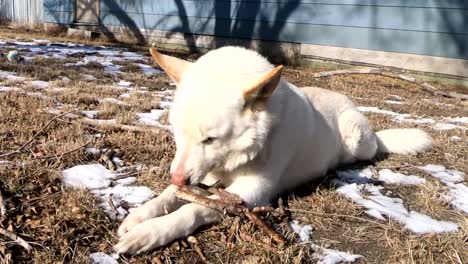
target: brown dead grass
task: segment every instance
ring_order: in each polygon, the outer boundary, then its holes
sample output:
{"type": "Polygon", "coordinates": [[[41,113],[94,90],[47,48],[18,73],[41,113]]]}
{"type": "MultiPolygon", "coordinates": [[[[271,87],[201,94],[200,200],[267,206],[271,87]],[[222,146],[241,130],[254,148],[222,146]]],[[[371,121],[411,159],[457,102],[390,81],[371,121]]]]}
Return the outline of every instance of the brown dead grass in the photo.
{"type": "MultiPolygon", "coordinates": [[[[114,129],[90,127],[78,121],[62,118],[57,120],[19,154],[7,157],[14,165],[0,167],[0,189],[5,197],[8,210],[7,217],[0,219],[0,226],[10,227],[27,240],[33,242],[34,252],[29,254],[0,235],[0,245],[5,244],[13,253],[14,263],[87,263],[89,254],[96,251],[111,252],[111,246],[117,241],[115,236],[118,223],[108,219],[98,207],[94,197],[88,192],[63,188],[59,172],[74,165],[98,162],[98,157],[87,155],[83,149],[64,155],[60,155],[79,147],[93,138],[88,147],[119,149],[123,160],[132,164],[142,164],[145,168],[137,181],[142,184],[149,186],[157,193],[163,190],[169,182],[168,171],[175,149],[172,136],[162,129],[159,133],[127,132],[114,129]],[[44,156],[58,156],[50,159],[39,159],[44,156]],[[93,136],[98,133],[104,136],[97,138],[93,136]]],[[[367,114],[371,123],[376,130],[395,127],[419,127],[429,132],[435,141],[435,150],[415,157],[391,156],[371,164],[376,168],[391,167],[404,173],[420,175],[428,179],[428,184],[414,187],[386,186],[393,196],[402,198],[409,208],[439,219],[455,221],[461,226],[461,231],[454,234],[416,236],[402,229],[401,225],[392,221],[387,223],[367,217],[361,207],[337,194],[328,180],[335,174],[331,171],[324,182],[310,183],[283,197],[295,220],[314,226],[313,242],[323,246],[365,255],[361,263],[463,263],[467,261],[468,222],[466,215],[456,212],[440,198],[447,189],[437,181],[413,167],[404,165],[442,164],[450,168],[468,172],[468,135],[458,130],[437,132],[424,125],[394,123],[390,118],[377,114],[367,114]],[[464,140],[457,143],[448,139],[456,134],[464,140]]],[[[51,119],[50,115],[38,110],[53,106],[55,101],[70,105],[64,109],[72,109],[74,104],[81,110],[100,110],[98,118],[107,119],[115,118],[123,123],[132,123],[135,112],[145,112],[159,107],[159,99],[143,94],[135,94],[123,100],[131,106],[125,106],[98,102],[97,98],[117,98],[123,91],[108,87],[116,83],[115,78],[97,74],[99,67],[87,68],[54,69],[59,62],[38,60],[29,65],[6,65],[0,62],[0,69],[9,69],[38,79],[55,80],[63,74],[73,80],[67,84],[58,82],[53,84],[65,88],[63,92],[50,94],[55,100],[46,100],[13,93],[0,93],[0,147],[2,153],[17,149],[51,119]],[[88,73],[103,79],[96,82],[83,81],[77,77],[79,73],[88,73]]],[[[311,77],[313,70],[299,69],[286,69],[284,78],[300,86],[319,86],[340,92],[352,97],[357,104],[424,116],[468,116],[467,102],[433,96],[408,83],[384,77],[364,75],[348,76],[315,79],[311,77]],[[407,105],[389,105],[382,102],[389,99],[389,93],[402,96],[407,105]],[[435,104],[435,102],[455,105],[451,107],[435,104]]],[[[311,257],[312,251],[308,245],[293,243],[278,254],[237,239],[233,247],[228,249],[226,242],[233,219],[228,218],[222,223],[200,229],[195,235],[209,263],[314,263],[311,257]]],[[[122,263],[151,263],[156,257],[167,263],[202,263],[192,244],[182,240],[151,252],[124,259],[122,263]]],[[[171,89],[170,81],[164,74],[149,78],[132,70],[132,64],[127,64],[128,70],[124,80],[133,82],[136,88],[146,87],[151,91],[171,89]]],[[[263,235],[248,224],[243,223],[242,230],[260,239],[264,239],[263,235]]],[[[166,114],[161,122],[168,122],[166,114]]]]}

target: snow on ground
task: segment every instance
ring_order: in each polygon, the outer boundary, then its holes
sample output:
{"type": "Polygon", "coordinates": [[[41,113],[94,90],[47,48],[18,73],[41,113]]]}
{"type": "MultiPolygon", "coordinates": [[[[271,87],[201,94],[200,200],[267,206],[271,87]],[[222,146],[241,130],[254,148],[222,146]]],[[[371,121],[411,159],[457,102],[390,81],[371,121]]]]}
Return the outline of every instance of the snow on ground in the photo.
{"type": "Polygon", "coordinates": [[[313,247],[315,251],[312,257],[317,260],[317,264],[330,264],[347,263],[351,263],[356,261],[361,258],[363,258],[363,256],[355,254],[352,254],[332,249],[329,249],[315,245],[311,246],[313,247]]]}
{"type": "Polygon", "coordinates": [[[392,117],[393,121],[398,122],[403,122],[421,124],[433,124],[432,128],[436,130],[442,130],[440,131],[456,129],[467,130],[468,127],[460,126],[452,123],[457,123],[468,124],[468,117],[439,117],[440,121],[437,121],[432,118],[424,118],[419,116],[415,116],[408,114],[403,114],[387,110],[381,109],[377,107],[361,106],[357,106],[358,110],[365,113],[368,112],[380,114],[388,115],[392,117]]]}
{"type": "MultiPolygon", "coordinates": [[[[328,249],[311,243],[311,248],[315,251],[312,257],[317,260],[317,263],[328,264],[336,264],[346,262],[351,263],[363,257],[360,255],[356,255],[332,249],[328,249]]],[[[311,225],[300,225],[297,220],[292,220],[289,224],[293,231],[298,235],[301,242],[307,242],[311,240],[312,233],[312,229],[313,229],[311,225]]]]}
{"type": "Polygon", "coordinates": [[[87,117],[92,119],[96,118],[96,117],[99,112],[100,111],[92,110],[85,110],[80,112],[82,113],[82,114],[87,117]]]}
{"type": "Polygon", "coordinates": [[[159,119],[168,111],[166,110],[154,109],[150,111],[152,112],[146,113],[137,113],[136,115],[138,119],[138,121],[146,125],[151,126],[159,126],[163,125],[159,122],[159,119]]]}
{"type": "MultiPolygon", "coordinates": [[[[380,220],[385,220],[387,216],[405,226],[405,228],[417,234],[452,232],[458,231],[459,226],[453,222],[437,220],[425,215],[412,210],[410,211],[405,208],[402,199],[390,197],[383,194],[384,187],[375,185],[372,178],[373,174],[371,170],[367,168],[362,170],[356,170],[338,171],[335,182],[338,187],[337,192],[363,206],[367,209],[366,213],[371,216],[380,220]]],[[[423,184],[422,178],[416,177],[411,177],[400,174],[394,173],[388,170],[380,170],[378,179],[383,181],[388,180],[392,183],[400,183],[423,184]]]]}
{"type": "Polygon", "coordinates": [[[118,260],[117,262],[118,256],[114,257],[101,252],[98,252],[90,254],[90,260],[91,264],[118,264],[118,260]]]}
{"type": "Polygon", "coordinates": [[[385,100],[384,102],[388,104],[402,105],[405,104],[404,102],[391,100],[385,100]]]}
{"type": "MultiPolygon", "coordinates": [[[[124,173],[111,171],[100,164],[89,164],[85,165],[78,165],[62,171],[62,180],[65,186],[90,190],[95,196],[101,199],[100,207],[113,219],[123,219],[128,213],[129,208],[137,207],[153,197],[154,193],[147,186],[132,186],[136,181],[136,177],[130,177],[124,173]]],[[[95,155],[101,153],[100,149],[90,148],[85,151],[95,155]]],[[[142,168],[134,167],[121,167],[119,171],[130,169],[137,170],[142,168]]]]}
{"type": "Polygon", "coordinates": [[[312,234],[312,231],[313,229],[311,225],[307,225],[301,226],[297,220],[294,220],[289,223],[289,224],[293,231],[298,235],[301,242],[304,242],[309,241],[312,234]]]}
{"type": "Polygon", "coordinates": [[[99,103],[109,103],[121,105],[128,105],[128,104],[118,99],[114,98],[101,98],[103,99],[98,99],[99,103]]]}
{"type": "Polygon", "coordinates": [[[94,81],[98,79],[94,76],[89,74],[84,74],[80,73],[80,74],[84,80],[89,81],[94,81]]]}
{"type": "Polygon", "coordinates": [[[400,173],[394,172],[389,169],[383,169],[378,172],[379,178],[378,177],[379,180],[388,184],[397,184],[414,185],[418,185],[426,183],[426,179],[413,175],[408,176],[400,173]]]}
{"type": "MultiPolygon", "coordinates": [[[[120,70],[122,66],[114,64],[114,62],[130,61],[135,62],[142,72],[147,76],[162,73],[162,71],[153,68],[151,65],[145,64],[145,57],[134,52],[130,52],[126,49],[121,47],[117,48],[105,46],[94,47],[82,44],[66,43],[53,43],[42,41],[24,41],[0,42],[0,48],[10,49],[13,47],[20,52],[27,62],[39,57],[46,58],[65,59],[71,56],[83,55],[81,60],[75,63],[65,63],[64,67],[81,66],[86,65],[93,61],[100,64],[103,66],[106,73],[114,75],[123,73],[120,70]]],[[[14,76],[14,74],[10,74],[9,76],[14,76]]],[[[2,78],[1,73],[0,78],[2,78]]]]}
{"type": "Polygon", "coordinates": [[[19,88],[14,87],[0,86],[0,92],[22,92],[23,90],[19,88]]]}
{"type": "Polygon", "coordinates": [[[35,80],[36,81],[31,81],[30,83],[33,88],[40,89],[44,89],[49,87],[50,83],[45,81],[35,80]]]}
{"type": "Polygon", "coordinates": [[[449,190],[448,194],[445,195],[445,199],[456,209],[468,214],[468,186],[464,182],[464,173],[456,170],[450,170],[441,165],[428,164],[428,165],[418,168],[430,174],[434,177],[440,180],[443,184],[447,186],[449,190]]]}

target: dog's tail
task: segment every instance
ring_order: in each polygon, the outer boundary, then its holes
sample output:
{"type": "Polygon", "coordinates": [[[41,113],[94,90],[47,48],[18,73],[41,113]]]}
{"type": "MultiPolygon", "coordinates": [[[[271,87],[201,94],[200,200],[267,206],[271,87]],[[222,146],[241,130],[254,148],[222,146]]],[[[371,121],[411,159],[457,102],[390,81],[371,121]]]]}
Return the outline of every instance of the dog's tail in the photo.
{"type": "Polygon", "coordinates": [[[378,153],[392,153],[406,155],[414,155],[431,149],[432,145],[432,140],[430,136],[425,132],[419,129],[390,129],[386,130],[383,130],[376,133],[378,145],[378,153]]]}

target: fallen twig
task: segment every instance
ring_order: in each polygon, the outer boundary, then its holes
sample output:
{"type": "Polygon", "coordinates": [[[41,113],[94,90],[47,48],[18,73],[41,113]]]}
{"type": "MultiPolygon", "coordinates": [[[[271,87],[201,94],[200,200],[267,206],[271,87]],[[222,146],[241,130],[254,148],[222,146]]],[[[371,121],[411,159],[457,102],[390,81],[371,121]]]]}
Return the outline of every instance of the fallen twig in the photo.
{"type": "MultiPolygon", "coordinates": [[[[216,200],[201,196],[190,191],[186,188],[182,188],[177,191],[176,196],[180,199],[195,203],[200,204],[205,206],[216,210],[223,214],[227,213],[232,215],[241,216],[245,216],[254,224],[262,230],[268,235],[276,242],[281,245],[285,244],[287,241],[282,235],[277,232],[269,225],[255,213],[242,204],[234,203],[229,203],[222,200],[216,200]]],[[[231,193],[230,193],[231,196],[236,195],[231,193]]],[[[228,192],[224,190],[220,192],[228,192]]]]}
{"type": "Polygon", "coordinates": [[[256,225],[259,227],[266,233],[276,242],[279,244],[283,245],[287,242],[285,238],[280,234],[277,232],[270,226],[265,222],[256,214],[252,212],[248,211],[245,211],[245,215],[256,225]]]}
{"type": "Polygon", "coordinates": [[[100,162],[101,161],[106,164],[107,168],[112,171],[116,170],[116,166],[112,160],[111,157],[113,154],[113,153],[112,149],[109,149],[109,150],[102,154],[100,158],[100,162]]]}
{"type": "Polygon", "coordinates": [[[204,262],[206,262],[206,258],[203,253],[200,247],[196,244],[193,245],[195,250],[199,256],[202,260],[204,262]]]}
{"type": "Polygon", "coordinates": [[[65,152],[57,155],[41,156],[33,158],[37,160],[42,159],[48,159],[61,158],[66,155],[73,153],[82,149],[91,143],[93,140],[91,139],[84,144],[76,148],[65,152]]]}
{"type": "Polygon", "coordinates": [[[240,221],[240,217],[236,217],[234,220],[233,224],[231,226],[228,238],[227,237],[227,241],[228,247],[232,247],[232,246],[234,243],[234,238],[236,235],[237,231],[239,227],[240,221]]]}
{"type": "Polygon", "coordinates": [[[1,190],[0,192],[0,217],[4,217],[6,214],[6,208],[4,203],[4,199],[1,190]]]}
{"type": "Polygon", "coordinates": [[[16,234],[8,230],[1,227],[0,228],[0,234],[1,234],[9,238],[27,250],[28,252],[32,250],[32,247],[23,239],[16,234]]]}
{"type": "Polygon", "coordinates": [[[357,70],[341,70],[324,72],[320,72],[313,75],[314,78],[328,77],[336,75],[366,74],[380,75],[383,76],[402,80],[410,82],[419,85],[423,90],[431,93],[434,95],[438,95],[446,97],[459,99],[464,100],[468,100],[468,94],[462,94],[454,92],[444,91],[437,88],[424,81],[418,80],[414,77],[401,74],[397,73],[393,73],[385,71],[382,69],[359,69],[357,70]]]}
{"type": "Polygon", "coordinates": [[[12,260],[12,258],[10,250],[5,246],[1,244],[0,245],[0,263],[4,264],[8,264],[13,263],[12,260]]]}
{"type": "Polygon", "coordinates": [[[161,129],[171,132],[171,128],[168,126],[159,126],[156,128],[137,126],[126,125],[109,122],[103,122],[103,120],[98,120],[85,117],[75,114],[60,114],[60,110],[52,109],[47,109],[46,112],[50,114],[59,114],[67,118],[74,119],[83,123],[86,124],[97,127],[107,127],[121,130],[125,131],[136,132],[148,132],[157,134],[161,134],[161,129]]]}
{"type": "Polygon", "coordinates": [[[54,117],[45,125],[37,132],[25,143],[17,149],[11,152],[3,154],[0,155],[0,158],[4,158],[14,154],[20,153],[23,149],[27,146],[39,135],[46,129],[56,120],[59,118],[76,111],[76,109],[66,112],[54,117]]]}

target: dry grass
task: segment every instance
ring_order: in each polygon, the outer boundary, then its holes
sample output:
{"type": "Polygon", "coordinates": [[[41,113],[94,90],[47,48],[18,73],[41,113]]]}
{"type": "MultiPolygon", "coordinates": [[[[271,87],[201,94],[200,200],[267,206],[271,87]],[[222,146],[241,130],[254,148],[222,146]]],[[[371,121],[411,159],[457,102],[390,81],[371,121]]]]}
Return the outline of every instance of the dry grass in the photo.
{"type": "MultiPolygon", "coordinates": [[[[117,241],[115,236],[118,223],[111,220],[98,208],[94,196],[88,192],[63,188],[59,172],[74,165],[98,162],[98,158],[85,153],[84,149],[63,155],[61,154],[80,147],[92,138],[89,147],[120,149],[122,160],[132,164],[142,164],[145,168],[137,182],[148,186],[158,193],[168,184],[168,171],[175,149],[171,135],[162,129],[159,133],[129,132],[113,129],[91,127],[78,121],[62,118],[57,120],[20,153],[6,158],[13,163],[8,166],[0,166],[0,188],[6,200],[8,215],[0,220],[0,226],[10,227],[27,240],[33,242],[34,251],[29,254],[0,236],[0,245],[6,245],[13,252],[14,263],[87,263],[89,254],[96,251],[111,252],[111,246],[117,241]],[[45,156],[57,156],[57,158],[40,159],[45,156]],[[99,138],[92,136],[98,133],[104,135],[99,138]]],[[[366,259],[360,263],[466,263],[468,259],[467,243],[468,235],[468,222],[466,215],[456,212],[439,198],[446,189],[438,181],[414,168],[401,165],[441,164],[468,173],[468,135],[458,130],[438,132],[423,125],[397,124],[388,117],[376,114],[368,114],[369,120],[376,129],[396,127],[419,127],[428,131],[435,140],[435,150],[415,157],[393,156],[372,163],[376,168],[395,167],[403,173],[422,175],[428,180],[428,184],[414,187],[386,186],[393,196],[402,198],[409,208],[441,219],[454,221],[461,226],[460,232],[453,234],[415,236],[393,221],[385,222],[367,217],[362,208],[336,193],[328,180],[308,184],[283,197],[292,212],[292,218],[314,226],[313,238],[316,244],[364,255],[366,259]],[[464,140],[456,143],[448,139],[456,134],[464,140]]],[[[115,78],[99,74],[103,70],[95,66],[88,68],[60,68],[57,61],[39,59],[28,65],[11,65],[0,61],[0,69],[15,71],[22,75],[43,80],[55,80],[64,75],[73,80],[66,84],[58,81],[53,85],[65,88],[63,92],[48,93],[54,100],[43,99],[12,93],[0,93],[0,148],[3,153],[14,150],[29,140],[53,116],[37,110],[53,106],[56,101],[70,105],[64,109],[99,110],[98,119],[116,118],[121,123],[133,124],[135,113],[148,111],[159,107],[159,98],[137,93],[123,100],[129,106],[98,102],[97,98],[117,98],[122,91],[112,87],[116,82],[115,78]],[[88,73],[100,78],[95,82],[82,81],[78,73],[88,73]]],[[[398,112],[429,116],[468,116],[467,103],[452,99],[436,98],[411,84],[389,78],[367,75],[344,76],[316,79],[311,77],[313,70],[301,69],[286,69],[285,78],[300,86],[319,86],[341,92],[354,98],[359,105],[376,106],[398,112]],[[382,102],[389,99],[389,94],[402,96],[407,105],[389,105],[382,102]],[[434,102],[455,105],[449,107],[434,102]]],[[[279,253],[273,253],[237,238],[233,247],[229,249],[226,242],[233,219],[227,219],[221,223],[200,229],[195,235],[208,263],[313,263],[311,248],[306,244],[292,244],[279,253]]],[[[124,259],[122,263],[151,263],[156,257],[167,263],[201,263],[202,261],[191,243],[179,241],[152,252],[124,259]]],[[[161,75],[148,78],[135,70],[134,64],[126,64],[125,80],[133,82],[137,88],[146,86],[150,91],[170,89],[168,77],[161,75]]],[[[241,228],[259,239],[265,238],[248,224],[244,224],[241,228]]],[[[167,124],[167,114],[160,121],[167,124]]],[[[0,30],[0,35],[9,35],[4,30],[0,30]]],[[[329,172],[328,179],[335,173],[329,172]]]]}

